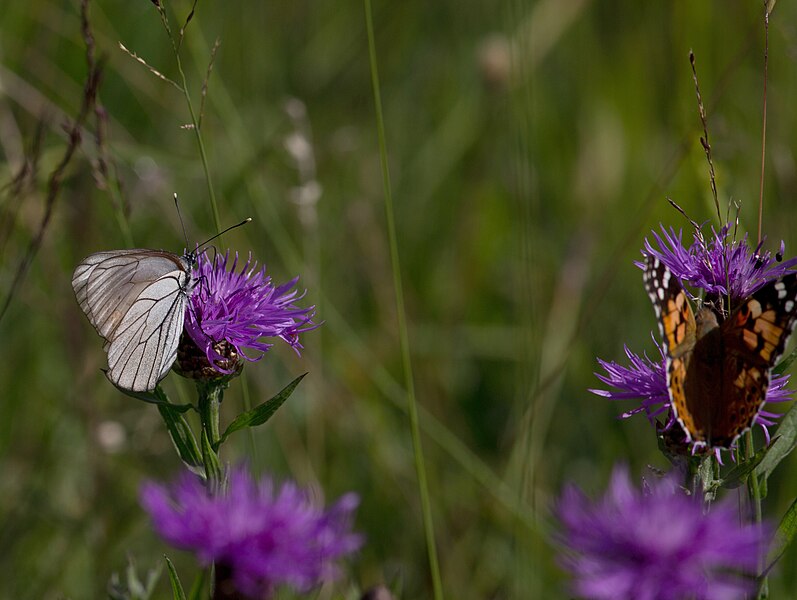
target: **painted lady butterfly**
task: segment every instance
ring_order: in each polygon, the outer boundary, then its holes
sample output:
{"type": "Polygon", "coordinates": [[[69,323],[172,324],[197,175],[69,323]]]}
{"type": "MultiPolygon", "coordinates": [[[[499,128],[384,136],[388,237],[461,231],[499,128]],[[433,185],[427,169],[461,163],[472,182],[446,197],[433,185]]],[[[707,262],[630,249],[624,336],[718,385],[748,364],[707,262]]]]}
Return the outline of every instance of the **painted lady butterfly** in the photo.
{"type": "Polygon", "coordinates": [[[797,320],[797,273],[791,273],[767,284],[739,304],[725,320],[705,302],[694,314],[686,294],[679,281],[659,259],[649,255],[644,275],[645,287],[653,303],[665,346],[667,382],[673,410],[689,441],[710,447],[728,447],[751,426],[764,403],[770,379],[770,371],[783,351],[797,320]]]}

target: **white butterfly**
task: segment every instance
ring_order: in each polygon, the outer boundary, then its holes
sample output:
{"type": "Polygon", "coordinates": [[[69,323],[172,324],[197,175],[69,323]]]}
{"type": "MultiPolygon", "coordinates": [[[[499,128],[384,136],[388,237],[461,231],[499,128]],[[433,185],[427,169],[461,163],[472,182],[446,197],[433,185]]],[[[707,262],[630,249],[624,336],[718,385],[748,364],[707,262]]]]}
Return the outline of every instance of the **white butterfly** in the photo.
{"type": "Polygon", "coordinates": [[[170,252],[144,249],[131,249],[99,252],[90,255],[78,265],[73,275],[72,284],[78,303],[98,333],[105,341],[104,349],[108,356],[107,378],[118,387],[137,392],[153,390],[161,379],[165,377],[175,360],[184,322],[185,311],[193,284],[192,270],[195,254],[187,254],[182,257],[170,252]]]}

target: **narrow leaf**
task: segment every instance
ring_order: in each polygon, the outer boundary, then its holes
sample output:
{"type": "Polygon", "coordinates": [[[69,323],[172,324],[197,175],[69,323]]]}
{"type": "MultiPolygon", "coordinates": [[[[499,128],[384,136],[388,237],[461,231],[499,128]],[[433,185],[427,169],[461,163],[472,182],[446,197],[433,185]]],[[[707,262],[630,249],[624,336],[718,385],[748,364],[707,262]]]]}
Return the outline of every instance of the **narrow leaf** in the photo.
{"type": "Polygon", "coordinates": [[[773,540],[768,557],[769,566],[767,570],[771,569],[784,553],[793,539],[797,529],[797,500],[796,498],[784,515],[780,523],[773,540]]]}
{"type": "Polygon", "coordinates": [[[300,382],[308,373],[304,373],[295,379],[276,395],[270,399],[250,410],[239,415],[227,428],[223,434],[217,446],[224,442],[232,433],[246,427],[253,427],[261,425],[268,421],[293,392],[300,382]]]}
{"type": "Polygon", "coordinates": [[[756,474],[760,477],[767,478],[781,461],[793,450],[797,441],[797,404],[793,404],[780,420],[777,432],[777,438],[771,443],[767,449],[766,455],[761,462],[756,470],[756,474]]]}
{"type": "Polygon", "coordinates": [[[202,443],[202,455],[206,478],[210,482],[217,484],[222,480],[222,470],[218,456],[211,445],[205,429],[203,429],[201,437],[202,443]]]}
{"type": "Polygon", "coordinates": [[[158,404],[158,409],[168,430],[174,445],[180,457],[187,466],[193,470],[203,467],[203,462],[200,451],[192,430],[184,416],[178,411],[173,410],[170,404],[158,404]]]}
{"type": "Polygon", "coordinates": [[[730,489],[734,489],[745,483],[747,477],[761,462],[767,453],[767,448],[761,448],[754,456],[742,463],[735,466],[723,477],[717,481],[717,485],[730,489]]]}
{"type": "Polygon", "coordinates": [[[163,390],[158,385],[152,392],[136,392],[114,385],[119,391],[128,396],[148,403],[159,405],[168,405],[178,412],[183,413],[193,408],[191,404],[172,404],[163,390]]]}
{"type": "Polygon", "coordinates": [[[189,595],[190,600],[203,600],[205,597],[203,593],[206,577],[207,578],[210,569],[202,569],[199,574],[195,579],[193,583],[192,588],[189,595]]]}
{"type": "Polygon", "coordinates": [[[174,566],[168,557],[164,556],[166,561],[169,573],[169,578],[171,583],[173,595],[173,600],[186,600],[186,597],[179,579],[178,575],[174,566]]]}
{"type": "Polygon", "coordinates": [[[797,358],[797,348],[795,348],[784,358],[775,366],[773,370],[773,374],[781,375],[787,371],[791,365],[797,358]]]}

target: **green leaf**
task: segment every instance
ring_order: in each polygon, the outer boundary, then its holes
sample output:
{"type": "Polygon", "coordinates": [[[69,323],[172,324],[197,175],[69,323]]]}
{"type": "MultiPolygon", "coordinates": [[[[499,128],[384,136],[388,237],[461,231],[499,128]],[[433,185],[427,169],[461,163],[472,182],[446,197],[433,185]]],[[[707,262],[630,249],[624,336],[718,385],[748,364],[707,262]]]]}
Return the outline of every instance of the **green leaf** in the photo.
{"type": "Polygon", "coordinates": [[[186,600],[185,594],[174,566],[168,557],[164,556],[167,564],[173,595],[173,600],[186,600]]]}
{"type": "Polygon", "coordinates": [[[261,425],[268,421],[293,392],[300,382],[308,373],[304,373],[295,379],[276,395],[270,399],[250,410],[239,415],[227,428],[221,437],[217,447],[227,439],[232,433],[246,427],[253,427],[261,425]]]}
{"type": "Polygon", "coordinates": [[[206,569],[202,569],[194,581],[189,596],[190,600],[204,600],[203,592],[206,578],[207,579],[211,568],[206,569]]]}
{"type": "Polygon", "coordinates": [[[769,565],[767,571],[779,560],[793,539],[797,528],[797,500],[796,498],[784,515],[777,530],[770,548],[768,560],[769,565]]]}
{"type": "Polygon", "coordinates": [[[762,478],[767,478],[781,461],[793,450],[797,441],[797,404],[793,404],[781,419],[777,431],[777,438],[768,446],[766,455],[761,462],[756,470],[756,474],[762,478]]]}
{"type": "Polygon", "coordinates": [[[201,454],[192,430],[186,419],[180,412],[173,409],[171,404],[158,404],[158,409],[168,430],[176,450],[178,454],[185,464],[195,472],[197,468],[202,468],[204,464],[201,454]]]}
{"type": "Polygon", "coordinates": [[[119,387],[114,384],[119,391],[128,396],[148,403],[159,405],[167,405],[179,412],[183,413],[193,408],[192,404],[175,404],[171,403],[163,390],[158,385],[152,392],[136,392],[119,387]]]}
{"type": "Polygon", "coordinates": [[[761,448],[755,455],[741,463],[736,465],[723,477],[717,481],[717,485],[730,489],[734,489],[745,483],[748,476],[761,462],[767,453],[767,448],[761,448]]]}
{"type": "Polygon", "coordinates": [[[773,374],[780,375],[786,372],[791,365],[797,358],[797,348],[796,348],[791,352],[776,365],[773,370],[773,374]]]}
{"type": "Polygon", "coordinates": [[[222,470],[219,459],[208,438],[207,432],[204,428],[201,435],[202,445],[202,455],[205,472],[208,481],[216,485],[221,482],[222,476],[222,470]]]}

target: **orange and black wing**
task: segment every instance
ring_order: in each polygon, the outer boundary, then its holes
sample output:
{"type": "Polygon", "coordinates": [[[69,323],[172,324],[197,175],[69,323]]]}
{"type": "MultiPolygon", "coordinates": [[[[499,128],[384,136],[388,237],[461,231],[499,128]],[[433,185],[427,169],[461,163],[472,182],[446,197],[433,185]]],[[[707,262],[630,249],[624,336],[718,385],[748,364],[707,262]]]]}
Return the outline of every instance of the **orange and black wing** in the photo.
{"type": "Polygon", "coordinates": [[[792,273],[767,284],[741,303],[721,325],[724,354],[722,390],[721,396],[725,405],[723,430],[727,430],[727,437],[731,438],[730,443],[751,426],[765,401],[772,367],[783,353],[787,342],[797,320],[797,274],[792,273]]]}
{"type": "Polygon", "coordinates": [[[667,384],[674,414],[687,434],[688,441],[692,441],[696,435],[695,419],[686,405],[685,384],[687,371],[696,340],[696,328],[695,317],[687,296],[681,284],[664,263],[654,256],[648,256],[643,280],[658,319],[667,357],[667,384]]]}

